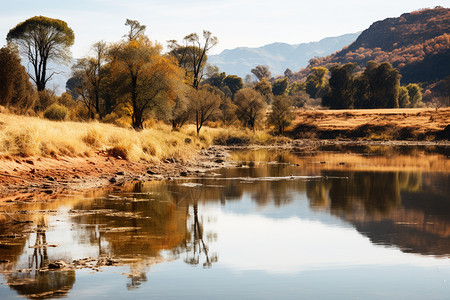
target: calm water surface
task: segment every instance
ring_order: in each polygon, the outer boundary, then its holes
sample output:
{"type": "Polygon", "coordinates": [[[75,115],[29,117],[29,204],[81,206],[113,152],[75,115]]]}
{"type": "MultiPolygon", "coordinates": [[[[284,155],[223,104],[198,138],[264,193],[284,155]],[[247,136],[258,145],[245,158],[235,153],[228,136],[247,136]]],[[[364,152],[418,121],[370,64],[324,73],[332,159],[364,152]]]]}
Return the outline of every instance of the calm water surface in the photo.
{"type": "Polygon", "coordinates": [[[448,148],[408,148],[356,147],[342,149],[330,148],[312,152],[295,152],[259,150],[232,152],[236,167],[208,172],[197,177],[147,183],[135,182],[113,192],[100,191],[81,197],[63,197],[51,203],[27,203],[0,206],[0,299],[11,299],[19,296],[31,298],[118,299],[127,298],[144,299],[197,299],[202,298],[231,299],[450,299],[450,165],[448,148]],[[52,271],[37,270],[55,261],[69,262],[86,258],[92,258],[83,268],[52,271]],[[96,263],[110,258],[112,266],[96,263]]]}

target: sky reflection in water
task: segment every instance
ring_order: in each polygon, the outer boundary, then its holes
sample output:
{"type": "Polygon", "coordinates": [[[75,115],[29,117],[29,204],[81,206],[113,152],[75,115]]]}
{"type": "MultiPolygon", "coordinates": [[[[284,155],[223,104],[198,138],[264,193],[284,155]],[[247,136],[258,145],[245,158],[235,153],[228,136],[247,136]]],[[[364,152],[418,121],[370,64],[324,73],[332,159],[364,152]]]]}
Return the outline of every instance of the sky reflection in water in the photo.
{"type": "Polygon", "coordinates": [[[0,298],[9,298],[16,294],[42,296],[49,291],[49,296],[88,297],[128,297],[129,291],[142,298],[149,295],[164,297],[171,296],[228,298],[234,296],[242,298],[293,298],[300,296],[319,298],[419,298],[430,297],[445,299],[450,293],[450,229],[449,162],[444,153],[417,148],[404,153],[390,149],[342,152],[326,151],[304,154],[261,150],[237,152],[233,154],[239,166],[195,179],[132,184],[114,193],[98,192],[90,199],[68,199],[46,204],[25,204],[1,207],[7,214],[2,218],[0,259],[10,261],[0,264],[3,273],[0,298]],[[101,268],[103,272],[92,274],[87,269],[40,273],[34,270],[55,260],[71,261],[77,258],[107,256],[122,260],[121,266],[101,268]],[[34,221],[32,223],[12,223],[11,218],[34,221]],[[24,237],[6,238],[12,232],[24,237]],[[283,177],[282,181],[269,179],[273,177],[283,177]]]}

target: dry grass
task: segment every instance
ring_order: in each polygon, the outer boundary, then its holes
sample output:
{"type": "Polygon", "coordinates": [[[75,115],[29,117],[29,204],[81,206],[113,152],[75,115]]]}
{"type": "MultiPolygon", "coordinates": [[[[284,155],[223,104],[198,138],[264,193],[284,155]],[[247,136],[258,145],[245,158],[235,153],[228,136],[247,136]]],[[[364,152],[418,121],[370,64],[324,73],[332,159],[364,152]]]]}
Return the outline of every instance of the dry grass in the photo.
{"type": "Polygon", "coordinates": [[[170,126],[159,125],[154,128],[137,132],[133,130],[96,122],[85,123],[75,122],[61,122],[51,121],[34,117],[28,117],[5,114],[0,114],[0,155],[45,157],[58,156],[89,156],[100,151],[106,151],[113,155],[122,157],[132,161],[143,160],[151,161],[169,158],[185,159],[202,147],[207,147],[210,143],[209,139],[189,135],[183,132],[172,132],[170,126]]]}
{"type": "Polygon", "coordinates": [[[297,137],[302,137],[302,135],[312,133],[323,138],[335,138],[340,136],[345,137],[353,137],[380,140],[386,140],[399,139],[403,140],[434,139],[433,135],[440,131],[444,130],[449,123],[450,117],[450,108],[443,108],[438,110],[427,108],[420,108],[418,109],[382,109],[360,110],[300,110],[296,111],[297,117],[294,124],[293,134],[297,137]]]}
{"type": "Polygon", "coordinates": [[[186,126],[180,131],[172,131],[170,126],[161,123],[153,122],[150,128],[138,132],[133,130],[99,122],[58,122],[35,117],[19,116],[0,112],[0,155],[6,156],[41,157],[68,156],[90,156],[103,150],[112,156],[124,158],[131,161],[136,161],[140,160],[153,161],[168,159],[183,160],[189,158],[200,149],[208,147],[214,143],[223,144],[239,144],[239,140],[246,144],[268,144],[278,141],[273,137],[262,131],[254,131],[229,128],[203,128],[197,137],[194,126],[186,126]]]}
{"type": "Polygon", "coordinates": [[[243,145],[243,146],[252,144],[253,145],[271,145],[275,143],[280,139],[273,136],[262,130],[257,130],[253,131],[247,128],[239,129],[241,128],[207,128],[203,133],[214,138],[211,142],[215,144],[222,145],[243,145]]]}

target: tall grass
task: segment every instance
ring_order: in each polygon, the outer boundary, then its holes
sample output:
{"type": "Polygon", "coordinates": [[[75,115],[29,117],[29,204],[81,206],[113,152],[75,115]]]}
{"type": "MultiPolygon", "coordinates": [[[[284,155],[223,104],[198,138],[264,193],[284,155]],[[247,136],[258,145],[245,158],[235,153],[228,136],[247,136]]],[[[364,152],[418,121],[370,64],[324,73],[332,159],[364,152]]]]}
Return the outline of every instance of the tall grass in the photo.
{"type": "Polygon", "coordinates": [[[273,142],[273,137],[261,131],[254,132],[247,130],[216,128],[203,128],[198,137],[194,126],[186,126],[180,131],[172,131],[170,126],[160,123],[152,124],[152,127],[138,132],[130,129],[118,127],[114,125],[96,122],[58,122],[35,117],[29,117],[0,113],[0,155],[45,157],[58,156],[91,156],[102,150],[114,156],[119,156],[131,161],[145,160],[150,161],[156,161],[170,158],[178,160],[185,160],[204,147],[208,147],[214,143],[227,145],[227,141],[245,141],[245,144],[253,143],[262,144],[273,142]]]}
{"type": "Polygon", "coordinates": [[[38,157],[57,156],[90,156],[100,151],[106,151],[113,155],[120,156],[128,160],[134,161],[142,159],[151,161],[169,158],[185,159],[199,149],[210,146],[207,140],[181,132],[172,132],[170,126],[160,125],[155,128],[145,130],[138,132],[130,129],[122,128],[109,124],[94,122],[85,123],[75,122],[57,122],[34,117],[29,117],[4,114],[0,114],[0,155],[34,156],[38,157]]]}

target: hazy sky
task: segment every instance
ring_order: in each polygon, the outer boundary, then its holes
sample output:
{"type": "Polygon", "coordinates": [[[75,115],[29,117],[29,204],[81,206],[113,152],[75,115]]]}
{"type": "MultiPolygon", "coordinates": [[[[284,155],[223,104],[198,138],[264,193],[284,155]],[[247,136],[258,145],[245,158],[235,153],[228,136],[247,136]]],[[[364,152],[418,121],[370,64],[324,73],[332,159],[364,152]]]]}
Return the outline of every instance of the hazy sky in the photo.
{"type": "Polygon", "coordinates": [[[427,7],[446,6],[448,0],[435,1],[429,0],[320,0],[312,1],[296,0],[173,0],[79,0],[75,1],[67,0],[0,0],[0,46],[4,46],[7,32],[18,23],[36,15],[41,15],[64,20],[74,30],[76,39],[72,51],[76,58],[86,54],[90,45],[99,40],[110,42],[118,41],[128,30],[124,25],[126,18],[135,19],[148,26],[147,33],[151,39],[166,45],[166,41],[172,39],[180,40],[186,35],[192,32],[201,33],[204,28],[210,31],[219,38],[219,45],[214,49],[214,53],[241,46],[256,47],[275,42],[285,42],[293,44],[319,40],[326,37],[361,31],[367,28],[375,21],[391,17],[396,17],[403,13],[427,7]]]}

